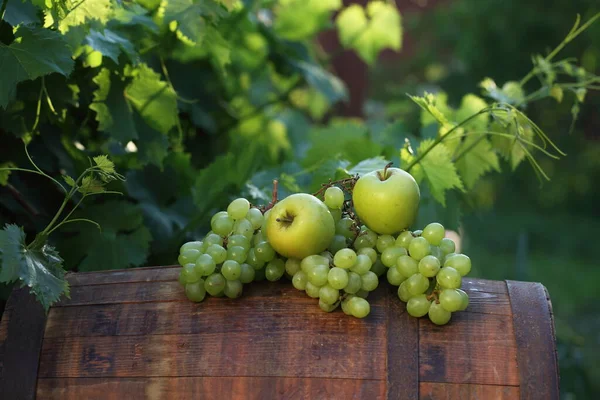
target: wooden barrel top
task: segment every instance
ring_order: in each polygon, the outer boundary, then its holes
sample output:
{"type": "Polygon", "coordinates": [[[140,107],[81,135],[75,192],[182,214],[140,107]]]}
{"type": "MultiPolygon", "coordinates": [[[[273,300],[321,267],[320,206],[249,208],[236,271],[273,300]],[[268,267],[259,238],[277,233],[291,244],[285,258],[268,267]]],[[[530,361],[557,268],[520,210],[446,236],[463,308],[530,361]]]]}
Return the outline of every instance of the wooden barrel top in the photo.
{"type": "MultiPolygon", "coordinates": [[[[246,285],[241,299],[209,298],[198,304],[188,302],[177,279],[179,267],[158,267],[116,271],[69,274],[71,297],[51,308],[44,325],[29,324],[41,333],[36,357],[40,366],[32,375],[37,384],[35,392],[40,399],[125,398],[171,399],[185,396],[206,399],[232,398],[279,399],[309,398],[314,399],[558,399],[558,380],[552,316],[547,296],[542,285],[519,282],[463,279],[463,287],[470,295],[470,305],[465,312],[454,313],[450,325],[438,327],[425,318],[417,319],[410,317],[393,289],[385,284],[370,295],[371,313],[364,321],[336,312],[329,314],[320,310],[317,301],[294,289],[289,282],[263,282],[246,285]]],[[[22,341],[11,322],[24,302],[13,293],[0,323],[0,379],[5,382],[12,369],[14,343],[22,341]]]]}

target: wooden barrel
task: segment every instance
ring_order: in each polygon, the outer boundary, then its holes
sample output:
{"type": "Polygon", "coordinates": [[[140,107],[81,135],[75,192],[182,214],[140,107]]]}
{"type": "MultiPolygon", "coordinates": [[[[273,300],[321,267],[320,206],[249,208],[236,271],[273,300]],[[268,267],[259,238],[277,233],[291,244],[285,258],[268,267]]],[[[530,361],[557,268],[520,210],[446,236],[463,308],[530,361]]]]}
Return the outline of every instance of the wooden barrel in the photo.
{"type": "Polygon", "coordinates": [[[493,399],[558,399],[558,372],[552,312],[547,292],[541,284],[520,282],[465,279],[463,285],[472,300],[467,311],[454,314],[450,325],[438,327],[426,320],[410,317],[392,289],[386,284],[370,295],[371,314],[361,321],[338,312],[330,314],[320,311],[315,300],[296,290],[287,282],[260,282],[246,286],[244,296],[239,299],[210,298],[198,304],[187,301],[177,280],[179,267],[161,267],[106,272],[70,274],[71,298],[51,308],[47,316],[24,288],[11,294],[0,327],[0,399],[219,399],[493,399]]]}

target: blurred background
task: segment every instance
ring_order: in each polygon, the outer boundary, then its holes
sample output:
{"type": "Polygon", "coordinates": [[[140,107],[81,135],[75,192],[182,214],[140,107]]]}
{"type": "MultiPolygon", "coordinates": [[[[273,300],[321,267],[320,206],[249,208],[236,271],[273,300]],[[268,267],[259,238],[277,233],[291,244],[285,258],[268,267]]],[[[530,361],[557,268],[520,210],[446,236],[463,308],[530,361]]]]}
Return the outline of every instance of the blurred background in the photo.
{"type": "MultiPolygon", "coordinates": [[[[76,68],[68,78],[58,74],[20,83],[11,104],[0,111],[0,163],[28,167],[20,138],[31,136],[30,152],[40,168],[52,175],[76,175],[86,168],[87,156],[108,153],[127,180],[110,188],[125,193],[120,197],[88,200],[74,216],[92,218],[104,227],[101,234],[92,225],[71,224],[53,234],[50,241],[57,246],[68,270],[84,271],[176,263],[177,249],[185,240],[202,236],[209,228],[210,216],[242,193],[257,204],[269,202],[271,180],[278,176],[283,192],[312,191],[341,170],[378,154],[397,162],[405,138],[430,138],[419,109],[405,94],[446,93],[448,104],[457,108],[466,93],[482,95],[479,83],[488,76],[500,83],[520,79],[532,69],[532,54],[546,54],[564,39],[579,13],[584,21],[600,11],[600,3],[590,0],[549,1],[535,0],[396,0],[402,24],[402,44],[391,41],[379,55],[343,50],[334,24],[336,1],[226,1],[230,15],[212,10],[198,12],[210,28],[199,33],[167,12],[159,13],[159,1],[143,0],[102,22],[124,40],[119,48],[95,47],[98,41],[84,39],[102,30],[93,21],[63,32],[72,49],[76,68]],[[150,114],[130,98],[122,98],[129,66],[142,59],[157,75],[132,75],[133,83],[165,85],[174,94],[150,114]],[[40,83],[52,100],[39,105],[40,83]],[[28,130],[36,119],[37,132],[28,130]]],[[[504,161],[501,172],[487,173],[469,191],[449,197],[446,207],[428,207],[418,224],[439,220],[461,235],[462,251],[472,258],[476,278],[540,281],[550,290],[556,321],[563,399],[600,399],[600,304],[596,285],[600,275],[596,241],[600,228],[600,93],[588,91],[572,128],[573,102],[546,98],[529,104],[525,111],[567,155],[559,160],[539,159],[551,181],[542,185],[529,165],[522,163],[514,170],[504,161]]],[[[0,177],[0,222],[23,225],[30,239],[45,226],[63,200],[59,191],[42,177],[14,174],[0,177]]],[[[560,58],[575,57],[586,71],[600,74],[600,25],[598,21],[565,48],[560,58]]],[[[11,41],[12,29],[24,15],[32,23],[41,23],[39,5],[9,1],[6,20],[0,27],[0,40],[11,41]]],[[[5,300],[12,286],[0,284],[0,296],[5,300]]],[[[529,91],[540,85],[531,80],[529,91]]]]}

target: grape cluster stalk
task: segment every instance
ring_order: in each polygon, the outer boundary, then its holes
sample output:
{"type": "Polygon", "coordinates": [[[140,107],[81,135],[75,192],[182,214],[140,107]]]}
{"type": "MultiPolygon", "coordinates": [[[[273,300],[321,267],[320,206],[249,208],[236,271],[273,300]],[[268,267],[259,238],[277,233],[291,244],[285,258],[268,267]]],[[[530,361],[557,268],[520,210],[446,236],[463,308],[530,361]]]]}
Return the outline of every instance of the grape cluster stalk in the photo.
{"type": "Polygon", "coordinates": [[[467,275],[471,269],[471,262],[468,256],[456,253],[455,242],[445,237],[445,229],[440,223],[432,223],[417,231],[403,231],[396,235],[380,235],[360,223],[347,196],[353,181],[327,183],[317,194],[328,208],[335,222],[335,235],[326,250],[319,254],[312,254],[302,259],[286,258],[277,253],[270,244],[266,233],[266,222],[272,205],[277,201],[275,192],[271,207],[254,208],[247,199],[239,198],[231,202],[225,211],[217,212],[211,219],[211,231],[200,241],[187,242],[181,247],[178,260],[182,267],[179,279],[189,300],[200,303],[207,296],[236,298],[242,295],[243,285],[262,280],[277,281],[285,277],[291,280],[293,287],[318,300],[319,308],[328,313],[340,308],[345,314],[364,319],[370,313],[369,294],[378,287],[383,276],[390,284],[398,287],[398,298],[405,302],[408,313],[415,318],[427,316],[434,324],[443,325],[450,321],[452,313],[466,309],[469,302],[468,294],[460,289],[463,276],[467,275]]]}

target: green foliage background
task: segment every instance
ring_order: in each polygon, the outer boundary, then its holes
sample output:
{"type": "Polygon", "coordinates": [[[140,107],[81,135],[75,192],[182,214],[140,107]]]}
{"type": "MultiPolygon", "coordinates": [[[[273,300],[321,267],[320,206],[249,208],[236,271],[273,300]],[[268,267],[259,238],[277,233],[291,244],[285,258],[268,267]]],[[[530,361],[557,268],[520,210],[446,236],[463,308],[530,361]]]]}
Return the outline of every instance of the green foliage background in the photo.
{"type": "Polygon", "coordinates": [[[423,198],[417,226],[436,220],[464,234],[466,250],[472,254],[480,276],[496,279],[516,278],[542,281],[556,298],[564,395],[585,398],[596,390],[590,380],[597,376],[580,352],[590,349],[585,329],[566,316],[570,313],[598,319],[598,309],[588,312],[588,298],[595,288],[586,277],[594,253],[576,237],[593,231],[591,198],[599,198],[592,179],[599,174],[599,148],[582,139],[581,129],[599,100],[585,90],[597,85],[599,23],[583,33],[551,66],[545,56],[565,37],[577,12],[584,12],[584,22],[594,15],[593,3],[580,1],[557,7],[546,18],[547,3],[481,2],[458,0],[448,7],[419,18],[399,14],[391,3],[378,1],[343,8],[341,0],[139,0],[128,2],[109,0],[4,0],[0,2],[0,167],[31,168],[29,155],[42,172],[58,180],[57,184],[40,175],[0,170],[0,226],[13,223],[0,232],[1,292],[6,298],[15,280],[24,285],[41,270],[57,281],[39,283],[38,295],[47,307],[64,289],[61,269],[87,271],[174,263],[180,243],[206,233],[210,216],[241,194],[256,204],[269,202],[272,178],[279,178],[281,197],[296,191],[314,192],[329,179],[370,171],[391,161],[409,170],[421,184],[423,198]],[[319,32],[335,28],[343,48],[354,51],[371,67],[372,95],[363,120],[336,117],[335,106],[348,98],[344,83],[330,72],[331,54],[325,54],[315,40],[319,32]],[[417,53],[410,61],[388,66],[374,63],[382,49],[401,50],[404,28],[420,39],[417,53]],[[72,219],[90,219],[103,228],[79,221],[62,225],[48,237],[42,234],[62,203],[72,219]],[[100,179],[113,165],[90,164],[90,157],[107,154],[124,178],[100,179]],[[578,272],[572,286],[559,287],[566,265],[578,272]],[[531,180],[546,174],[555,180],[540,190],[531,180]],[[573,117],[579,118],[572,135],[566,135],[573,117]],[[89,181],[73,179],[83,173],[92,174],[89,181]],[[23,254],[26,248],[32,249],[34,263],[23,254]],[[570,154],[564,159],[553,142],[570,154]],[[543,221],[537,213],[540,207],[546,211],[543,221]],[[518,82],[532,70],[531,80],[518,82]],[[471,238],[470,231],[487,233],[471,238]]]}

